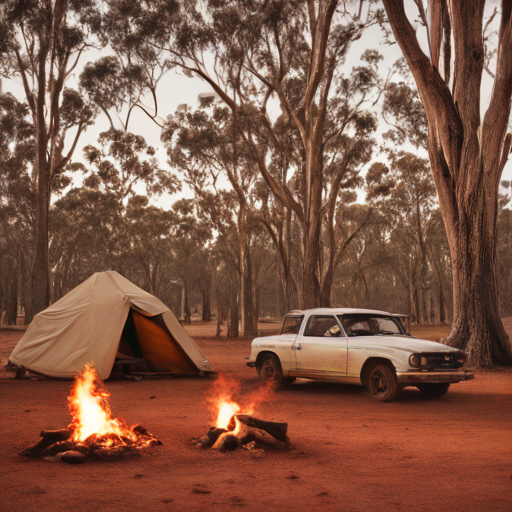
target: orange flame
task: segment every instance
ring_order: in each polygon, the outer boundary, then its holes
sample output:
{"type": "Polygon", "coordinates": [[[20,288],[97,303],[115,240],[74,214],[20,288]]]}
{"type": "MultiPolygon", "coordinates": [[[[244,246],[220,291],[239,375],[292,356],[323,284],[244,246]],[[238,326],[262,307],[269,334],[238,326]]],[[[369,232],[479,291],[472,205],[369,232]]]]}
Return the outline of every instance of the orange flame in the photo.
{"type": "Polygon", "coordinates": [[[75,378],[68,400],[69,407],[73,422],[67,427],[73,431],[72,438],[76,443],[82,444],[93,438],[95,443],[108,447],[115,445],[125,445],[142,441],[139,436],[120,419],[112,418],[108,400],[110,393],[105,390],[102,381],[93,364],[86,364],[83,369],[75,378]]]}
{"type": "Polygon", "coordinates": [[[240,411],[240,407],[237,403],[231,402],[221,402],[219,405],[219,409],[215,426],[218,428],[222,428],[227,429],[234,415],[240,411]]]}
{"type": "Polygon", "coordinates": [[[230,426],[235,428],[230,433],[236,435],[240,429],[240,423],[233,417],[238,413],[243,414],[252,415],[262,402],[268,399],[274,388],[274,384],[271,382],[251,393],[245,397],[240,397],[241,391],[239,382],[220,374],[218,379],[214,383],[209,394],[206,398],[214,421],[215,427],[230,430],[230,426]]]}

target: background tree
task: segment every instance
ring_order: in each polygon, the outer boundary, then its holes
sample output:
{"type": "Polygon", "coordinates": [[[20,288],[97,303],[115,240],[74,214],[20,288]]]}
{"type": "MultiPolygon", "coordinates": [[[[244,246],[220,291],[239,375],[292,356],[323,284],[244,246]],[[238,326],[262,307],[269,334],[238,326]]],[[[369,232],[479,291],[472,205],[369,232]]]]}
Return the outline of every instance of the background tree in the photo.
{"type": "Polygon", "coordinates": [[[211,114],[205,109],[179,113],[168,117],[162,136],[167,145],[170,164],[181,170],[185,181],[194,191],[197,197],[204,197],[207,189],[216,189],[223,181],[229,183],[237,202],[236,222],[238,245],[237,259],[239,263],[241,315],[241,333],[251,332],[255,330],[254,320],[253,281],[250,248],[251,231],[249,225],[249,220],[253,194],[252,190],[257,176],[257,168],[253,159],[239,136],[231,114],[228,108],[215,106],[211,109],[211,114]]]}
{"type": "Polygon", "coordinates": [[[508,181],[501,181],[504,191],[500,196],[498,205],[497,228],[497,236],[498,240],[497,249],[497,258],[498,266],[497,268],[498,282],[505,284],[499,288],[500,308],[503,317],[512,316],[512,286],[507,286],[506,283],[512,283],[512,266],[510,263],[510,256],[512,253],[512,182],[508,181]]]}
{"type": "Polygon", "coordinates": [[[3,77],[16,77],[21,79],[35,134],[36,148],[33,177],[36,187],[35,229],[32,268],[31,300],[27,306],[26,314],[28,321],[34,315],[48,306],[50,297],[48,254],[48,214],[53,181],[60,175],[71,158],[83,131],[91,124],[95,114],[94,108],[88,104],[76,89],[67,88],[66,84],[84,51],[92,45],[89,28],[94,23],[97,8],[95,0],[59,0],[51,1],[41,0],[30,2],[16,0],[7,4],[0,25],[0,31],[3,35],[0,59],[0,69],[3,77]],[[68,151],[64,151],[65,136],[74,128],[74,137],[68,151]]]}
{"type": "MultiPolygon", "coordinates": [[[[165,52],[166,62],[172,66],[179,66],[186,73],[198,75],[209,84],[231,111],[239,133],[258,165],[260,173],[276,197],[294,212],[301,226],[302,240],[302,300],[304,307],[317,306],[320,302],[321,291],[318,277],[319,247],[324,206],[322,195],[325,183],[324,162],[325,130],[329,112],[328,105],[332,86],[336,83],[339,67],[352,41],[360,37],[364,27],[379,19],[379,13],[373,14],[362,24],[356,11],[352,16],[347,10],[338,9],[338,1],[290,1],[269,1],[263,5],[258,2],[210,2],[208,16],[190,4],[182,5],[178,24],[176,10],[170,11],[165,2],[156,2],[150,16],[158,11],[158,27],[144,39],[143,50],[149,44],[165,52]],[[278,154],[285,143],[276,132],[267,110],[267,104],[272,95],[279,100],[284,118],[297,132],[302,160],[294,170],[297,174],[297,191],[289,190],[287,172],[275,177],[267,166],[271,152],[278,154]],[[206,50],[214,55],[214,69],[207,65],[204,56],[206,50]]],[[[141,40],[147,26],[148,16],[140,9],[129,12],[133,38],[141,40]]]]}
{"type": "MultiPolygon", "coordinates": [[[[366,176],[368,192],[367,199],[387,218],[390,240],[388,252],[393,255],[396,263],[392,268],[406,288],[408,300],[408,313],[412,321],[419,324],[431,321],[431,310],[432,268],[436,268],[437,262],[432,261],[433,251],[436,244],[428,235],[436,235],[435,213],[438,207],[435,188],[431,175],[428,161],[408,152],[402,151],[388,152],[390,159],[390,169],[378,163],[373,164],[366,176]]],[[[439,317],[445,317],[445,306],[442,286],[437,297],[440,301],[439,308],[439,317]]]]}
{"type": "Polygon", "coordinates": [[[16,324],[19,303],[24,306],[31,293],[29,293],[31,255],[33,251],[33,229],[35,202],[34,188],[30,176],[30,166],[35,154],[35,140],[33,127],[27,119],[28,105],[19,102],[10,94],[0,95],[0,267],[0,318],[5,311],[5,324],[16,324]]]}

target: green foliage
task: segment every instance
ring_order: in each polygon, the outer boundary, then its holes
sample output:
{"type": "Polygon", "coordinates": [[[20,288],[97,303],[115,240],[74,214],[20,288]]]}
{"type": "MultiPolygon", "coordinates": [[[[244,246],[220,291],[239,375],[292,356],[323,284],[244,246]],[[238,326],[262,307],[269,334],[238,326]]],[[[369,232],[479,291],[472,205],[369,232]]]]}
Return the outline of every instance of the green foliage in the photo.
{"type": "Polygon", "coordinates": [[[100,148],[90,145],[84,147],[84,157],[92,165],[94,170],[85,178],[87,186],[96,188],[100,187],[114,193],[123,199],[136,193],[136,188],[139,184],[144,185],[146,193],[149,197],[158,196],[164,193],[174,193],[181,189],[181,184],[172,172],[162,169],[158,160],[155,156],[155,150],[146,143],[145,139],[141,136],[123,132],[112,128],[106,132],[101,133],[99,138],[100,148]]]}
{"type": "Polygon", "coordinates": [[[393,83],[388,86],[384,96],[383,113],[384,119],[390,118],[389,123],[394,127],[383,136],[395,145],[400,145],[408,140],[414,147],[426,149],[427,145],[428,129],[426,116],[423,105],[416,90],[412,88],[404,82],[393,83]]]}

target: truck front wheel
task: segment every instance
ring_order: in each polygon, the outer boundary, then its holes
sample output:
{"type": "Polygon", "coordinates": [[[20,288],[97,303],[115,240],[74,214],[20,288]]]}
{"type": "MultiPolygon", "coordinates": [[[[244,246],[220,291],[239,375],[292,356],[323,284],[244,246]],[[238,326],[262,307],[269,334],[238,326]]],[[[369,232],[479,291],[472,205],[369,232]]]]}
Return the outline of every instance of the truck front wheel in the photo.
{"type": "Polygon", "coordinates": [[[396,398],[399,393],[399,388],[397,380],[396,372],[388,366],[384,364],[378,364],[371,369],[369,376],[367,385],[370,392],[374,399],[381,402],[390,402],[396,399],[396,398]]]}
{"type": "Polygon", "coordinates": [[[291,384],[297,379],[294,377],[284,377],[281,365],[278,357],[273,354],[265,354],[257,366],[258,376],[265,381],[274,381],[278,385],[286,385],[291,384]]]}

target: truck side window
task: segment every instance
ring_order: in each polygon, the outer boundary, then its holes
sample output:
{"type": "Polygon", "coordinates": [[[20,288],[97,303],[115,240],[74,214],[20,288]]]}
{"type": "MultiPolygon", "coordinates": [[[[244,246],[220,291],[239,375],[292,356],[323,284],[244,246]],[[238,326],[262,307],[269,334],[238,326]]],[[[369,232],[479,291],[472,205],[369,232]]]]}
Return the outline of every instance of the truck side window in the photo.
{"type": "Polygon", "coordinates": [[[340,329],[338,324],[336,320],[333,316],[314,316],[309,319],[308,325],[304,334],[305,336],[314,337],[337,337],[341,335],[340,329]]]}
{"type": "Polygon", "coordinates": [[[303,318],[302,316],[298,317],[293,317],[285,317],[281,334],[298,334],[302,323],[303,318]]]}

